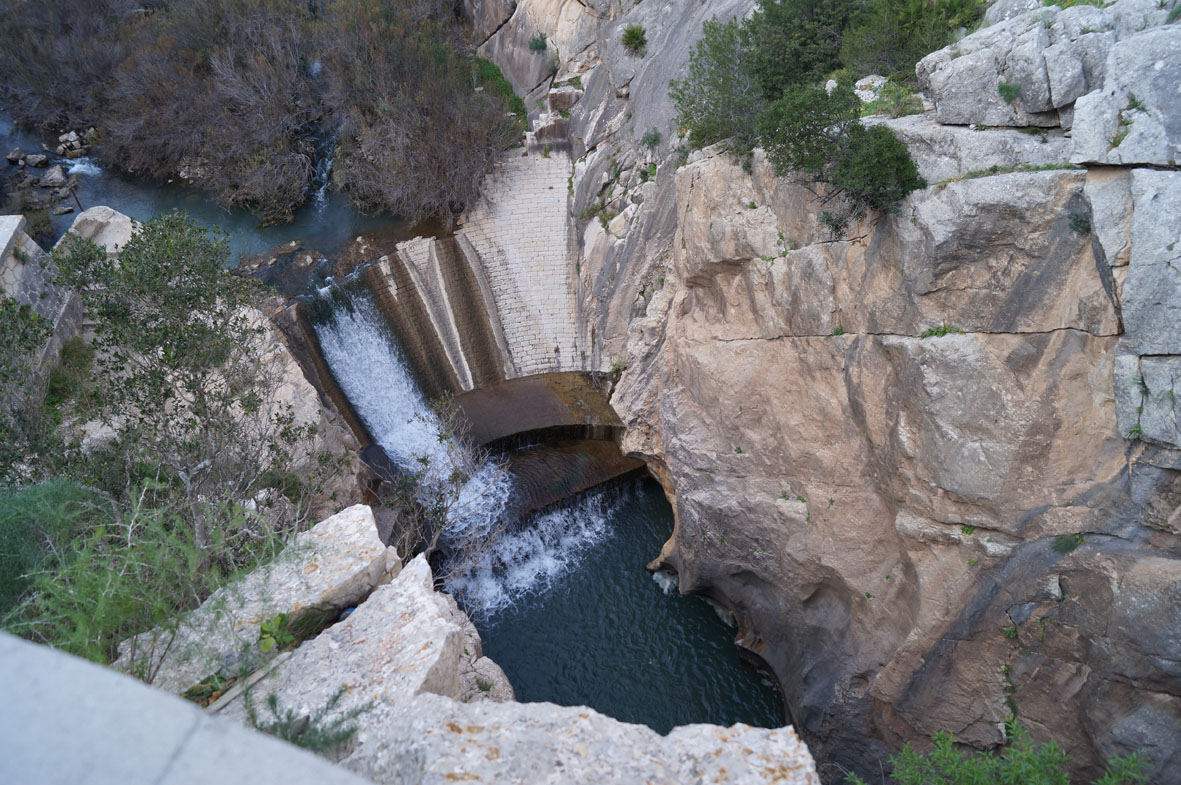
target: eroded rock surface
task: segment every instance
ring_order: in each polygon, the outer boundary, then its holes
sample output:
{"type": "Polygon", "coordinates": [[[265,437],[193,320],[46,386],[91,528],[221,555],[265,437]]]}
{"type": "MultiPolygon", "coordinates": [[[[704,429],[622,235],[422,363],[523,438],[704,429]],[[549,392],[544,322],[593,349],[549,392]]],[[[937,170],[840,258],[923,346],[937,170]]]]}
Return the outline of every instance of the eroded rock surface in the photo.
{"type": "MultiPolygon", "coordinates": [[[[267,718],[266,697],[274,693],[280,707],[294,710],[297,716],[312,715],[340,691],[339,701],[325,721],[359,710],[354,722],[359,731],[341,764],[375,782],[403,785],[471,780],[504,783],[679,783],[702,781],[819,785],[808,751],[790,728],[767,730],[738,725],[729,728],[701,725],[678,728],[665,738],[645,727],[618,722],[587,708],[513,703],[511,688],[497,665],[482,656],[478,634],[450,597],[434,591],[431,569],[419,555],[392,582],[377,589],[352,615],[299,647],[251,688],[250,697],[264,722],[267,718]]],[[[241,695],[219,708],[223,714],[247,722],[246,698],[241,695]]]]}
{"type": "MultiPolygon", "coordinates": [[[[1181,119],[1175,72],[1177,26],[1157,0],[1062,8],[1028,0],[1001,0],[987,13],[985,27],[921,61],[917,74],[934,111],[884,122],[907,144],[929,186],[835,242],[817,220],[823,206],[811,192],[774,177],[757,153],[749,172],[717,150],[681,152],[666,85],[681,75],[703,18],[744,16],[754,4],[735,0],[625,7],[522,0],[504,30],[544,32],[563,54],[555,75],[528,88],[570,118],[544,120],[548,134],[565,128],[574,160],[568,200],[586,368],[625,370],[612,401],[628,429],[624,448],[646,460],[676,507],[676,531],[658,562],[678,569],[682,590],[706,593],[735,610],[742,644],[762,655],[778,675],[794,720],[832,782],[848,767],[876,781],[879,762],[903,744],[947,729],[980,749],[998,745],[1012,708],[1039,740],[1056,739],[1069,749],[1080,780],[1095,777],[1104,758],[1142,748],[1153,761],[1153,781],[1181,783],[1174,731],[1181,722],[1177,601],[1181,522],[1181,458],[1174,407],[1180,351],[1176,130],[1181,119]],[[644,25],[650,49],[638,57],[621,50],[618,34],[631,23],[644,25]],[[581,15],[569,25],[554,11],[564,6],[581,15]],[[640,142],[653,129],[663,136],[654,146],[640,142]]],[[[512,72],[516,60],[489,47],[487,53],[512,72]]]]}
{"type": "Polygon", "coordinates": [[[325,520],[300,535],[271,563],[247,575],[240,581],[218,590],[199,608],[179,619],[176,630],[153,630],[122,643],[114,667],[142,676],[146,682],[169,692],[182,693],[214,674],[235,675],[264,654],[259,647],[261,623],[285,613],[294,625],[298,619],[324,620],[366,597],[378,585],[400,570],[398,556],[380,542],[371,508],[357,504],[325,520]]]}

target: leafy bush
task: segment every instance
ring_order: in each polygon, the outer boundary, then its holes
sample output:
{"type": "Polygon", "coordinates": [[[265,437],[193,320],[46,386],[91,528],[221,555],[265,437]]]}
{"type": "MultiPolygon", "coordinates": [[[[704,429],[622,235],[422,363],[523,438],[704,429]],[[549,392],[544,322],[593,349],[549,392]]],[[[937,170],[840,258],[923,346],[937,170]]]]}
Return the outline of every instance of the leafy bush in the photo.
{"type": "Polygon", "coordinates": [[[844,203],[840,209],[825,213],[824,220],[834,235],[841,235],[849,221],[863,217],[867,211],[888,209],[907,194],[925,185],[905,145],[883,126],[865,127],[859,123],[860,101],[846,82],[829,93],[819,86],[797,86],[768,107],[760,121],[760,140],[778,175],[801,174],[815,181],[828,183],[844,203]]]}
{"type": "Polygon", "coordinates": [[[543,52],[547,50],[547,39],[544,33],[539,32],[529,39],[529,48],[531,52],[538,53],[543,52]]]}
{"type": "MultiPolygon", "coordinates": [[[[259,295],[254,282],[231,275],[225,268],[229,248],[223,235],[209,232],[181,213],[172,211],[137,225],[115,261],[100,247],[71,234],[54,255],[61,281],[81,292],[95,327],[96,364],[94,402],[103,421],[120,424],[113,455],[95,458],[83,478],[118,498],[126,487],[151,479],[149,498],[155,506],[175,511],[194,529],[197,545],[207,545],[214,529],[230,523],[215,516],[234,515],[233,503],[257,495],[270,468],[290,465],[292,445],[311,436],[310,426],[298,425],[276,395],[283,373],[279,358],[265,349],[262,316],[249,308],[259,295]]],[[[318,481],[309,474],[316,469],[305,466],[303,493],[314,494],[318,481]]],[[[293,525],[308,511],[301,508],[293,525]]]]}
{"type": "MultiPolygon", "coordinates": [[[[937,733],[933,738],[933,750],[924,754],[917,753],[908,743],[897,755],[891,757],[892,780],[900,785],[1015,785],[1071,785],[1064,767],[1068,762],[1067,754],[1054,742],[1036,745],[1028,732],[1018,721],[1006,721],[1008,744],[998,755],[988,752],[957,750],[955,738],[947,733],[937,733]]],[[[1138,753],[1109,760],[1103,777],[1095,781],[1093,785],[1140,785],[1148,781],[1144,771],[1147,764],[1138,753]]],[[[845,781],[851,785],[866,785],[865,780],[851,773],[845,781]]]]}
{"type": "Polygon", "coordinates": [[[873,0],[852,17],[842,36],[840,59],[844,66],[860,74],[877,73],[905,80],[913,80],[915,63],[927,54],[948,44],[954,31],[962,27],[971,27],[978,21],[986,4],[976,0],[873,0]]]}
{"type": "Polygon", "coordinates": [[[641,25],[629,25],[624,31],[621,38],[621,42],[625,49],[634,55],[641,55],[646,51],[647,41],[645,30],[641,25]]]}
{"type": "Polygon", "coordinates": [[[702,35],[691,51],[687,79],[670,83],[670,94],[678,110],[678,123],[687,129],[694,145],[705,146],[729,139],[737,150],[749,150],[755,143],[757,118],[762,107],[761,92],[746,68],[747,49],[740,23],[733,20],[723,24],[716,17],[703,23],[702,35]]]}
{"type": "Polygon", "coordinates": [[[885,126],[868,127],[858,124],[848,126],[845,137],[840,141],[828,181],[854,201],[859,209],[886,210],[914,190],[926,186],[906,146],[885,126]]]}
{"type": "Polygon", "coordinates": [[[815,81],[839,67],[839,57],[843,30],[859,4],[856,0],[759,0],[758,9],[744,26],[750,48],[748,70],[767,100],[776,100],[786,90],[799,83],[815,81]]]}
{"type": "Polygon", "coordinates": [[[1002,81],[998,83],[998,93],[1006,103],[1013,103],[1019,96],[1020,92],[1020,88],[1019,84],[1002,81]]]}
{"type": "Polygon", "coordinates": [[[660,143],[662,136],[659,130],[651,129],[642,136],[641,141],[642,145],[651,149],[657,147],[660,143]]]}

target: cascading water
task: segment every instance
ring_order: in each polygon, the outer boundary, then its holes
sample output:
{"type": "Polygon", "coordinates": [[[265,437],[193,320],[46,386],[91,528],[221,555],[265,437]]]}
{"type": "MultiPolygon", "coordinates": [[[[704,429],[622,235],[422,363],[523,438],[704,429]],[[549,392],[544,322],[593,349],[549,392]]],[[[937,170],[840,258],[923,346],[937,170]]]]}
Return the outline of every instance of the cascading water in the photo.
{"type": "MultiPolygon", "coordinates": [[[[422,474],[422,482],[437,485],[447,481],[457,469],[470,477],[451,504],[447,532],[451,537],[463,532],[473,535],[490,530],[505,512],[512,488],[506,474],[492,463],[477,464],[461,449],[451,448],[442,436],[442,425],[414,381],[407,364],[372,300],[365,294],[353,296],[344,295],[343,305],[315,326],[323,355],[343,392],[371,434],[397,465],[422,474]]],[[[326,289],[320,296],[331,294],[326,289]]]]}
{"type": "Polygon", "coordinates": [[[102,168],[94,161],[88,157],[82,157],[65,162],[67,173],[71,175],[78,174],[78,175],[95,176],[102,174],[102,168]]]}
{"type": "Polygon", "coordinates": [[[375,439],[398,466],[416,471],[424,470],[424,483],[443,483],[457,467],[469,477],[451,506],[443,541],[461,552],[465,542],[478,542],[483,553],[449,573],[448,588],[462,598],[469,611],[482,615],[492,614],[531,592],[538,592],[577,563],[580,553],[604,536],[609,527],[610,504],[601,496],[589,496],[575,504],[536,517],[527,526],[514,531],[502,530],[511,513],[512,478],[493,462],[480,463],[440,438],[442,424],[421,393],[396,342],[373,301],[367,294],[348,295],[339,289],[325,290],[320,297],[332,298],[330,314],[315,325],[323,356],[346,397],[375,439]]]}
{"type": "MultiPolygon", "coordinates": [[[[458,596],[481,630],[485,653],[505,669],[521,700],[553,701],[565,705],[589,705],[621,720],[645,723],[660,732],[691,722],[782,724],[782,704],[773,685],[739,662],[731,632],[704,602],[664,592],[642,569],[671,532],[671,509],[653,481],[623,483],[599,489],[521,522],[510,509],[511,483],[504,474],[488,467],[474,473],[460,494],[462,515],[446,523],[458,551],[466,537],[479,544],[480,558],[448,573],[447,588],[458,596]]],[[[440,478],[468,459],[448,449],[440,438],[440,421],[424,399],[388,326],[369,295],[323,290],[314,322],[324,358],[354,410],[394,462],[407,469],[428,466],[427,477],[440,478]]]]}
{"type": "Polygon", "coordinates": [[[321,157],[317,164],[315,181],[316,187],[313,198],[313,203],[317,213],[322,213],[328,204],[328,192],[333,164],[333,156],[329,154],[321,157]]]}

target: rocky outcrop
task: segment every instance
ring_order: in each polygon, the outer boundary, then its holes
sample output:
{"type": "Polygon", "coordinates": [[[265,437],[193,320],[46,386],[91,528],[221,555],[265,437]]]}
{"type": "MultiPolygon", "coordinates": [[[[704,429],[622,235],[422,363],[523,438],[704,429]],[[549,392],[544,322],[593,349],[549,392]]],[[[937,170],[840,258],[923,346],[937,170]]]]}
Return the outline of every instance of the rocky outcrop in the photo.
{"type": "Polygon", "coordinates": [[[260,650],[261,624],[283,614],[290,628],[315,628],[366,597],[374,588],[397,573],[401,565],[396,554],[380,542],[371,508],[358,504],[327,519],[302,534],[271,563],[251,573],[242,580],[218,590],[197,609],[179,619],[175,628],[151,630],[119,645],[120,656],[112,667],[139,675],[150,684],[173,693],[182,693],[216,674],[237,675],[243,668],[250,669],[269,652],[260,650]]]}
{"type": "Polygon", "coordinates": [[[109,254],[117,254],[119,250],[130,238],[134,229],[134,221],[128,216],[118,212],[108,206],[97,206],[80,213],[74,220],[68,231],[98,245],[104,246],[109,254]]]}
{"type": "MultiPolygon", "coordinates": [[[[1120,285],[1086,230],[1088,174],[1076,171],[1018,172],[951,182],[911,195],[896,216],[879,216],[852,241],[826,242],[817,230],[815,198],[773,177],[758,156],[751,177],[723,155],[708,155],[676,172],[677,232],[666,284],[632,330],[628,369],[613,400],[629,429],[623,447],[655,464],[676,501],[677,528],[660,561],[678,570],[683,590],[706,592],[736,611],[744,643],[779,672],[793,719],[821,759],[855,767],[883,755],[881,744],[947,730],[983,748],[999,742],[1012,698],[1024,723],[1066,744],[1089,772],[1105,757],[1142,746],[1163,772],[1172,770],[1171,731],[1181,714],[1173,662],[1181,650],[1167,632],[1177,623],[1177,546],[1152,534],[1148,509],[1129,486],[1126,429],[1117,426],[1113,374],[1120,337],[1120,285]],[[1053,548],[1055,536],[1084,544],[1065,555],[1053,548]]],[[[1175,382],[1169,363],[1149,371],[1158,406],[1144,409],[1154,435],[1174,427],[1161,410],[1175,382]]],[[[1131,265],[1151,258],[1132,229],[1131,265]]],[[[1152,342],[1176,334],[1158,323],[1152,342]]],[[[1145,298],[1161,310],[1176,297],[1145,298]]],[[[1105,236],[1118,247],[1120,230],[1108,226],[1105,236]]],[[[1150,279],[1165,287],[1171,278],[1158,270],[1150,279]]],[[[1121,296],[1137,300],[1136,287],[1126,284],[1121,296]]],[[[1155,503],[1171,510],[1166,487],[1155,503]]]]}
{"type": "MultiPolygon", "coordinates": [[[[930,186],[834,242],[816,219],[822,207],[812,192],[773,177],[759,154],[749,172],[715,149],[678,156],[666,81],[681,75],[701,19],[746,14],[751,3],[641,4],[599,20],[596,40],[563,59],[551,85],[580,91],[566,130],[576,158],[571,185],[583,345],[588,368],[627,367],[612,401],[627,428],[623,448],[645,459],[676,507],[676,531],[655,565],[677,569],[682,590],[710,595],[734,610],[742,643],[778,674],[793,721],[835,782],[847,767],[874,778],[888,752],[946,729],[981,749],[1003,742],[1002,723],[1014,710],[1039,740],[1054,738],[1068,748],[1080,776],[1095,776],[1104,758],[1141,748],[1153,762],[1153,781],[1181,783],[1173,730],[1181,720],[1181,642],[1177,638],[1181,459],[1172,404],[1177,385],[1179,205],[1175,147],[1177,26],[1156,0],[1123,0],[1106,8],[1002,0],[987,15],[988,26],[920,62],[918,76],[935,110],[886,122],[909,147],[930,186]],[[616,45],[624,25],[643,24],[650,51],[636,58],[616,45]],[[653,148],[639,142],[653,128],[663,135],[653,148]]],[[[585,33],[544,27],[549,39],[585,33]]],[[[532,4],[521,0],[512,18],[524,19],[532,4]]]]}
{"type": "Polygon", "coordinates": [[[1149,29],[1114,43],[1107,57],[1102,88],[1079,98],[1075,105],[1073,133],[1077,148],[1072,159],[1077,163],[1176,166],[1181,158],[1181,125],[1176,108],[1181,102],[1181,26],[1174,24],[1149,29]]]}
{"type": "Polygon", "coordinates": [[[479,635],[449,596],[434,592],[431,569],[419,555],[388,584],[380,587],[346,619],[300,646],[251,683],[250,692],[229,692],[212,709],[243,722],[248,722],[247,699],[265,722],[271,694],[280,710],[293,710],[297,716],[310,716],[340,695],[322,721],[353,715],[357,733],[350,747],[339,754],[342,765],[380,784],[443,783],[469,779],[505,783],[569,782],[578,783],[678,783],[722,779],[727,782],[819,784],[810,756],[791,728],[769,730],[737,725],[729,729],[702,725],[679,728],[664,738],[646,727],[621,723],[586,708],[512,703],[512,691],[499,666],[482,656],[479,635]]]}
{"type": "MultiPolygon", "coordinates": [[[[1175,84],[1168,82],[1177,67],[1175,62],[1162,69],[1156,65],[1175,60],[1181,30],[1164,24],[1170,11],[1154,0],[1122,0],[1106,8],[1081,4],[1064,10],[1053,4],[1017,14],[1011,4],[990,18],[994,23],[950,46],[920,60],[916,69],[921,87],[935,103],[939,123],[962,125],[1072,127],[1078,99],[1102,91],[1112,93],[1127,89],[1129,82],[1144,86],[1154,98],[1177,94],[1175,84]]],[[[1095,100],[1078,101],[1080,110],[1095,100]]],[[[1163,102],[1157,115],[1169,105],[1163,102]]]]}

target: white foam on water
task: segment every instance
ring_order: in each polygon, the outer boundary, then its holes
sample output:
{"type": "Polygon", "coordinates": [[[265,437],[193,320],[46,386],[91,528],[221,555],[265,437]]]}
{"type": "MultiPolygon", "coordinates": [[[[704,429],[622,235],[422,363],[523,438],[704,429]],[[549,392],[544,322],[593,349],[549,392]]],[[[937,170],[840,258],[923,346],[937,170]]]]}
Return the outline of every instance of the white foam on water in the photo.
{"type": "Polygon", "coordinates": [[[622,494],[607,489],[585,495],[573,502],[537,516],[516,531],[500,535],[492,544],[486,558],[471,571],[450,577],[450,588],[463,598],[465,609],[489,616],[512,605],[522,598],[548,590],[564,575],[574,569],[592,548],[611,534],[611,521],[625,500],[622,494]]]}
{"type": "Polygon", "coordinates": [[[652,579],[661,589],[665,595],[669,595],[678,589],[679,581],[679,576],[674,572],[666,570],[660,570],[652,573],[652,579]]]}
{"type": "Polygon", "coordinates": [[[313,202],[317,213],[323,213],[327,203],[327,193],[331,178],[331,174],[333,165],[333,156],[326,156],[318,162],[316,169],[316,180],[320,183],[314,195],[313,202]]]}
{"type": "Polygon", "coordinates": [[[91,159],[87,157],[80,157],[66,163],[66,171],[71,175],[75,174],[91,176],[96,176],[102,173],[101,167],[91,159]]]}
{"type": "Polygon", "coordinates": [[[396,464],[415,470],[426,467],[424,482],[443,483],[456,467],[469,477],[451,506],[442,542],[459,552],[467,541],[479,543],[480,559],[448,577],[448,590],[461,597],[468,612],[491,615],[528,595],[543,592],[572,569],[591,548],[611,533],[610,521],[625,500],[619,491],[601,490],[540,515],[510,531],[502,530],[512,491],[511,477],[493,464],[478,465],[470,455],[447,449],[440,437],[441,424],[422,395],[391,332],[370,297],[362,294],[351,298],[351,308],[338,307],[331,320],[315,326],[323,356],[358,416],[396,464]]]}

